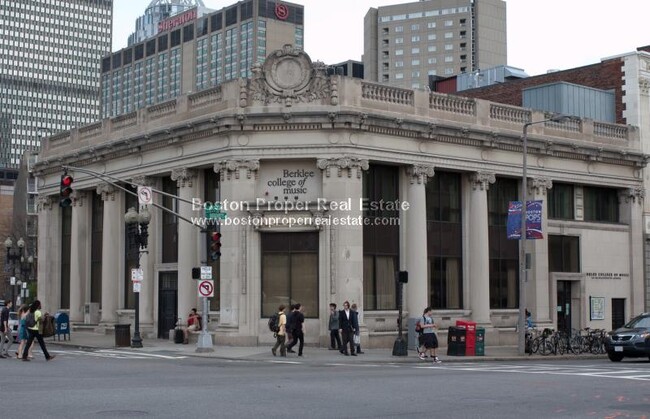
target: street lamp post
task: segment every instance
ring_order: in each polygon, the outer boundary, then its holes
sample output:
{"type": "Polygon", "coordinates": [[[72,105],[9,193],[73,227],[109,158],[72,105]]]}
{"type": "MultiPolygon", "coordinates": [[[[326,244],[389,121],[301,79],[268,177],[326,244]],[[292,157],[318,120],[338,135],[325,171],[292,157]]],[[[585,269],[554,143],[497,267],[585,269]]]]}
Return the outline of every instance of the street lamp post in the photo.
{"type": "Polygon", "coordinates": [[[563,115],[556,115],[549,118],[539,121],[525,123],[523,129],[523,150],[521,196],[522,207],[521,212],[520,240],[519,257],[520,272],[519,285],[519,299],[518,338],[518,351],[519,355],[525,355],[526,316],[526,294],[525,290],[526,276],[526,252],[527,232],[526,228],[527,214],[527,159],[528,127],[532,125],[548,122],[555,122],[560,123],[570,118],[563,115]]]}
{"type": "MultiPolygon", "coordinates": [[[[129,208],[124,218],[127,225],[127,240],[129,240],[129,251],[134,253],[137,257],[136,261],[136,269],[140,269],[140,258],[142,253],[147,253],[148,239],[148,225],[151,219],[151,215],[146,206],[143,206],[138,213],[133,207],[129,208]]],[[[135,328],[133,337],[131,343],[131,347],[136,348],[140,348],[143,346],[139,328],[139,290],[136,290],[134,285],[135,309],[135,328]]]]}
{"type": "Polygon", "coordinates": [[[20,238],[17,242],[18,249],[12,251],[13,241],[9,237],[5,240],[4,244],[7,253],[6,258],[7,263],[12,265],[13,271],[13,283],[9,285],[11,285],[11,300],[13,305],[15,306],[15,292],[16,270],[20,262],[20,269],[22,272],[22,263],[24,262],[24,258],[23,254],[25,245],[23,238],[20,238]]]}

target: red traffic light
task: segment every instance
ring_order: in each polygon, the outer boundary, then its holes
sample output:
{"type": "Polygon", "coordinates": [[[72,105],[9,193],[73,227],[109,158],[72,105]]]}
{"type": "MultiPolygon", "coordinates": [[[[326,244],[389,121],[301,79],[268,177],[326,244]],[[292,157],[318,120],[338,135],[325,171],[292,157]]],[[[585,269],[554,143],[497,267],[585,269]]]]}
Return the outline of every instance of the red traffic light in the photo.
{"type": "Polygon", "coordinates": [[[218,260],[221,255],[220,249],[221,245],[220,241],[222,236],[222,234],[218,232],[211,232],[209,238],[210,236],[209,252],[209,256],[212,261],[218,260]]]}
{"type": "Polygon", "coordinates": [[[211,235],[211,240],[214,242],[218,242],[221,238],[222,237],[221,233],[217,232],[212,232],[211,235]]]}
{"type": "Polygon", "coordinates": [[[59,205],[62,207],[70,207],[72,203],[71,195],[73,191],[72,184],[74,180],[72,176],[65,174],[61,175],[60,188],[60,198],[59,205]]]}

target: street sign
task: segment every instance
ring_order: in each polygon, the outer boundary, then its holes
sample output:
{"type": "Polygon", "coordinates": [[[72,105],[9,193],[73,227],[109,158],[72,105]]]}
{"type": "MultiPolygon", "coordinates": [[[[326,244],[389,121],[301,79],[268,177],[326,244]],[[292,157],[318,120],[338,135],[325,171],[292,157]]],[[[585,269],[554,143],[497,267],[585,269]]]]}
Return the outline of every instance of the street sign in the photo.
{"type": "Polygon", "coordinates": [[[152,204],[152,189],[151,187],[143,186],[138,186],[137,191],[139,203],[141,205],[148,205],[152,204]]]}
{"type": "Polygon", "coordinates": [[[25,282],[22,283],[22,288],[25,289],[27,289],[27,283],[25,282]]]}
{"type": "Polygon", "coordinates": [[[205,210],[205,218],[210,220],[219,219],[223,220],[226,219],[227,214],[221,210],[221,206],[219,203],[215,203],[210,207],[206,207],[205,210]]]}
{"type": "Polygon", "coordinates": [[[212,278],[212,267],[210,266],[201,266],[201,270],[200,279],[203,280],[211,280],[212,278]]]}
{"type": "Polygon", "coordinates": [[[201,297],[205,297],[210,298],[214,296],[214,281],[212,280],[200,280],[198,286],[198,296],[201,297]]]}
{"type": "Polygon", "coordinates": [[[133,282],[133,291],[134,293],[138,293],[141,292],[141,282],[133,282]]]}
{"type": "Polygon", "coordinates": [[[143,270],[140,268],[133,268],[131,271],[131,278],[132,282],[136,283],[137,282],[142,282],[143,280],[143,270]]]}
{"type": "Polygon", "coordinates": [[[16,278],[14,277],[10,277],[10,285],[12,286],[16,285],[16,278]]]}

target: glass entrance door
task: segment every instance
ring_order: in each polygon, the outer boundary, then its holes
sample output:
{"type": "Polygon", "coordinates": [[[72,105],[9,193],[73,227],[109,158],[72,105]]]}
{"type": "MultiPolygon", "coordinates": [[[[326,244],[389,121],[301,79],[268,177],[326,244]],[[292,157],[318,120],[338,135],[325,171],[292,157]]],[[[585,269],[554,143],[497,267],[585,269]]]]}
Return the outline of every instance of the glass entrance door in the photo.
{"type": "Polygon", "coordinates": [[[571,281],[557,281],[557,327],[558,331],[563,331],[570,335],[571,332],[571,315],[572,311],[571,306],[571,281]]]}

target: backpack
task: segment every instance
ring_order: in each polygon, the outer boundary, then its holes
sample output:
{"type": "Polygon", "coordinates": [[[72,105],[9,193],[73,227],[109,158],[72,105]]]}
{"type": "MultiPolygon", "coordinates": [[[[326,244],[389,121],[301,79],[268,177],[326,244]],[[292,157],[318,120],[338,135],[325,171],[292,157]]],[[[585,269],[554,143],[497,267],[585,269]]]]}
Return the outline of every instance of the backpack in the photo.
{"type": "Polygon", "coordinates": [[[42,321],[42,336],[46,338],[50,337],[55,335],[55,321],[54,317],[47,313],[43,316],[42,321]]]}
{"type": "Polygon", "coordinates": [[[25,320],[25,325],[27,328],[31,328],[35,326],[36,324],[36,322],[35,317],[33,312],[30,312],[26,315],[25,320]]]}
{"type": "Polygon", "coordinates": [[[271,316],[268,321],[268,326],[270,331],[274,333],[278,333],[280,331],[279,320],[279,314],[276,313],[271,316]]]}
{"type": "Polygon", "coordinates": [[[423,318],[419,319],[418,320],[416,323],[415,328],[416,333],[421,334],[423,334],[424,329],[423,329],[422,325],[422,321],[420,321],[425,319],[423,318]]]}

